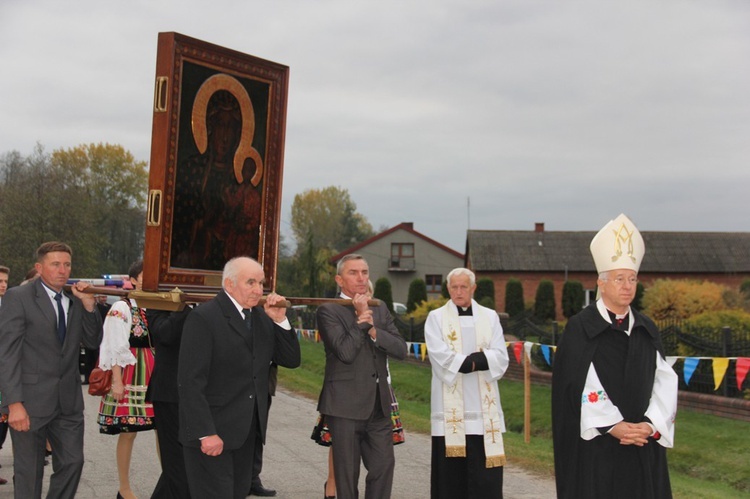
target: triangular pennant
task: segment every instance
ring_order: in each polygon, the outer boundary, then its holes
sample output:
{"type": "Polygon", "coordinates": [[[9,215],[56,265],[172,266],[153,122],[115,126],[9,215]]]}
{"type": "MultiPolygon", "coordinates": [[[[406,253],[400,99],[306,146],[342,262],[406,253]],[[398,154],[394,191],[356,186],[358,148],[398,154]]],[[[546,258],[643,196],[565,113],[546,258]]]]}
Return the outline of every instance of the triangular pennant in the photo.
{"type": "Polygon", "coordinates": [[[414,343],[412,346],[415,358],[419,358],[420,349],[418,343],[414,343]]]}
{"type": "Polygon", "coordinates": [[[521,354],[523,347],[523,343],[522,341],[518,341],[513,344],[513,348],[514,354],[518,364],[522,363],[521,362],[521,354]]]}
{"type": "Polygon", "coordinates": [[[686,385],[689,385],[689,382],[699,362],[699,358],[687,357],[684,361],[683,371],[683,375],[686,385]]]}
{"type": "Polygon", "coordinates": [[[744,381],[747,375],[750,368],[750,358],[737,358],[736,363],[736,372],[737,386],[738,390],[741,390],[744,381]]]}
{"type": "Polygon", "coordinates": [[[674,365],[676,361],[679,357],[675,356],[667,356],[666,359],[666,361],[670,367],[674,367],[674,365]]]}
{"type": "Polygon", "coordinates": [[[724,378],[729,362],[729,358],[713,358],[713,370],[715,385],[715,392],[719,388],[724,378]]]}
{"type": "Polygon", "coordinates": [[[530,360],[531,358],[531,351],[534,344],[535,343],[529,342],[525,342],[524,344],[524,348],[526,355],[525,359],[530,360]]]}
{"type": "Polygon", "coordinates": [[[548,365],[551,365],[550,356],[550,349],[549,345],[541,345],[541,350],[544,358],[548,365]]]}
{"type": "Polygon", "coordinates": [[[320,336],[318,331],[316,329],[315,334],[315,343],[320,342],[320,336]]]}

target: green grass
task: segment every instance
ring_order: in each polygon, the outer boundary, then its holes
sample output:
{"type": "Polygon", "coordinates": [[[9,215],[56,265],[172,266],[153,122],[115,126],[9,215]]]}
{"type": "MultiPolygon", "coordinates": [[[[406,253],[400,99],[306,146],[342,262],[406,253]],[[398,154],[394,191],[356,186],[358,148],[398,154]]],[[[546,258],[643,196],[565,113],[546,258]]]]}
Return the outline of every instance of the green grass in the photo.
{"type": "MultiPolygon", "coordinates": [[[[670,474],[674,496],[678,498],[709,498],[750,497],[750,427],[748,423],[682,410],[677,415],[676,446],[668,451],[670,474]]],[[[501,381],[499,385],[507,432],[504,436],[508,462],[548,478],[554,476],[551,430],[550,402],[551,390],[548,386],[533,385],[531,391],[531,443],[525,444],[523,435],[524,407],[523,382],[501,381]]],[[[398,398],[403,423],[407,431],[429,434],[431,370],[428,363],[391,360],[390,365],[394,390],[398,398]]],[[[323,344],[305,340],[301,342],[303,365],[295,370],[279,369],[279,382],[287,389],[317,400],[323,380],[325,361],[323,344]]]]}

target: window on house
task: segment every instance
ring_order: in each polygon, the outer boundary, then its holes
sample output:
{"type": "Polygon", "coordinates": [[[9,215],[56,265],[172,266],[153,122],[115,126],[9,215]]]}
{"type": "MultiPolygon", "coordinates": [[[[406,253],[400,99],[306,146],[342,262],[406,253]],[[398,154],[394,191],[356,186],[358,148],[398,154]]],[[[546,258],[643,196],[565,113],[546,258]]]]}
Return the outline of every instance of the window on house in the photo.
{"type": "Polygon", "coordinates": [[[442,275],[437,275],[435,274],[431,275],[427,274],[429,275],[425,275],[426,288],[428,293],[441,293],[442,289],[442,275]]]}
{"type": "Polygon", "coordinates": [[[584,308],[586,307],[590,304],[595,302],[596,300],[596,289],[586,289],[585,292],[584,308]]]}
{"type": "Polygon", "coordinates": [[[407,269],[414,269],[415,267],[414,243],[391,243],[391,249],[390,268],[407,269]]]}

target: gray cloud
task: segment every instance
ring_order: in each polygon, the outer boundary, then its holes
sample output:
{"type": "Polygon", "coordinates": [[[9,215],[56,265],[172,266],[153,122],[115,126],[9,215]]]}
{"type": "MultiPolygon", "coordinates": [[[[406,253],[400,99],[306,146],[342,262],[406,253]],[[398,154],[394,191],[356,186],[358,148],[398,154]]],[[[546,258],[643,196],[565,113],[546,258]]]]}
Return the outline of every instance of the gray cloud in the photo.
{"type": "Polygon", "coordinates": [[[747,189],[750,184],[750,3],[730,1],[698,2],[685,1],[606,3],[597,2],[383,1],[372,4],[346,1],[218,2],[183,1],[110,3],[87,0],[70,4],[49,0],[7,1],[0,6],[0,54],[4,76],[0,80],[0,152],[16,150],[28,155],[38,140],[49,150],[92,142],[119,143],[145,161],[149,156],[157,32],[175,31],[291,66],[282,225],[286,224],[294,195],[306,189],[337,185],[348,189],[361,212],[378,228],[412,220],[417,230],[463,252],[467,227],[489,229],[531,229],[534,222],[545,222],[548,230],[595,230],[623,210],[645,230],[750,231],[747,189]]]}

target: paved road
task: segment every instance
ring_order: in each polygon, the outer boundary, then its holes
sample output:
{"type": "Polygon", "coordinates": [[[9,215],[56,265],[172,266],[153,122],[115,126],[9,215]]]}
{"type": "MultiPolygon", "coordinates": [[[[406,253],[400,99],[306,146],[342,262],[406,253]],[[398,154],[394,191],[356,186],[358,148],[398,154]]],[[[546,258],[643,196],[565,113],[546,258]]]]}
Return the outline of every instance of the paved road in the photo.
{"type": "MultiPolygon", "coordinates": [[[[278,499],[304,499],[321,497],[323,483],[327,474],[327,449],[315,444],[309,437],[317,415],[313,401],[287,393],[281,389],[275,398],[272,406],[262,479],[266,486],[278,490],[278,499]]],[[[99,434],[95,419],[99,400],[84,393],[86,407],[85,466],[77,497],[83,499],[115,498],[118,486],[115,458],[115,446],[117,437],[99,434]]],[[[420,499],[429,497],[430,447],[429,436],[409,433],[407,426],[406,442],[396,447],[396,469],[393,492],[393,499],[420,499]]],[[[149,497],[161,471],[156,452],[155,434],[147,431],[136,438],[131,473],[131,482],[134,491],[141,499],[149,497]]],[[[539,478],[507,465],[505,473],[504,496],[511,499],[542,498],[554,497],[554,481],[544,478],[539,478]]],[[[10,480],[12,473],[12,460],[9,438],[4,449],[0,451],[0,476],[10,480]]],[[[12,483],[0,486],[0,498],[12,498],[12,483]]],[[[367,471],[362,468],[359,493],[364,497],[364,477],[367,471]]],[[[45,493],[52,466],[46,466],[45,471],[45,493]]]]}

